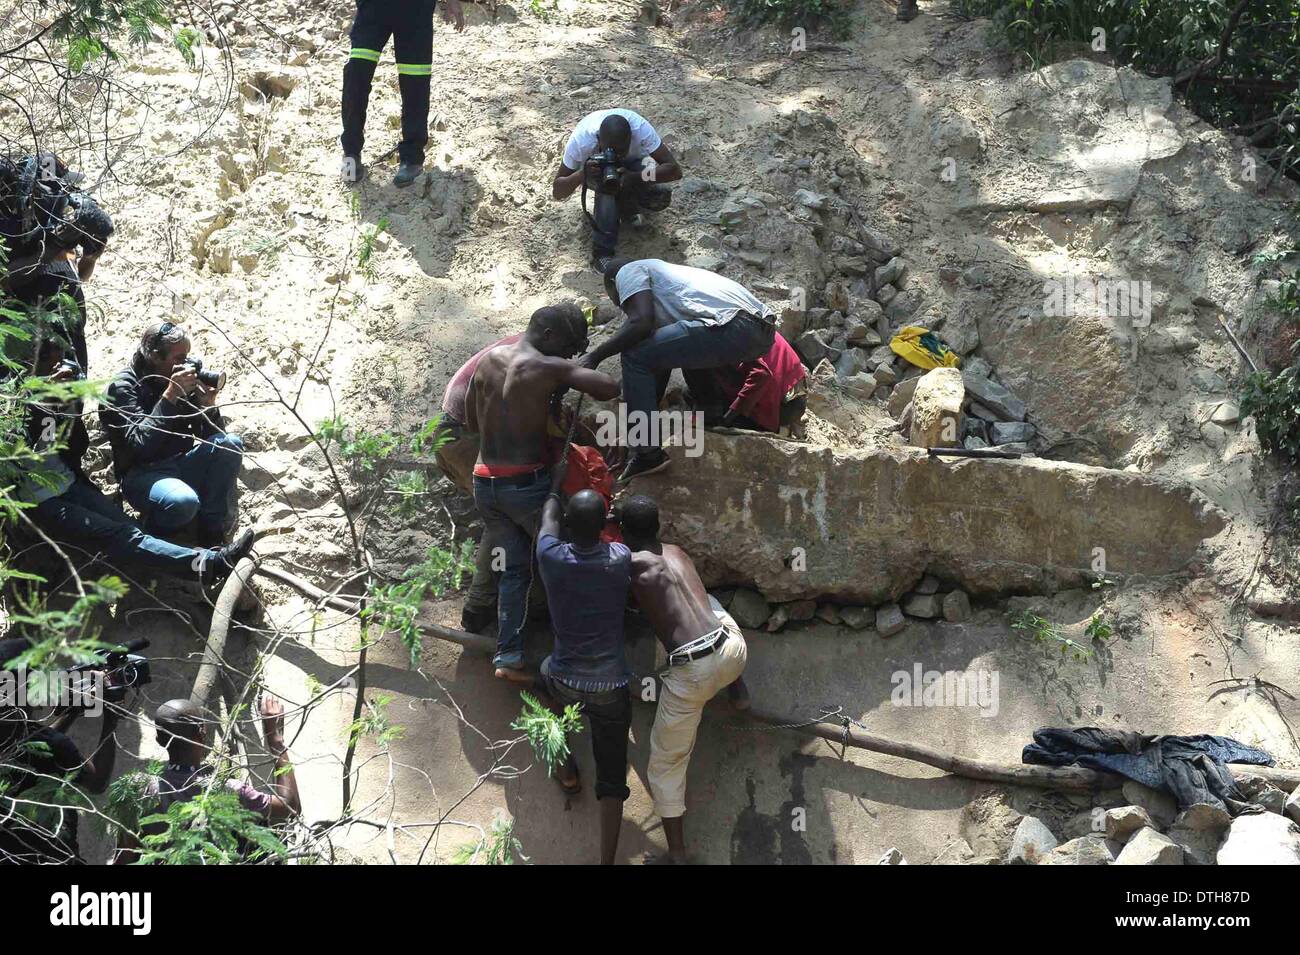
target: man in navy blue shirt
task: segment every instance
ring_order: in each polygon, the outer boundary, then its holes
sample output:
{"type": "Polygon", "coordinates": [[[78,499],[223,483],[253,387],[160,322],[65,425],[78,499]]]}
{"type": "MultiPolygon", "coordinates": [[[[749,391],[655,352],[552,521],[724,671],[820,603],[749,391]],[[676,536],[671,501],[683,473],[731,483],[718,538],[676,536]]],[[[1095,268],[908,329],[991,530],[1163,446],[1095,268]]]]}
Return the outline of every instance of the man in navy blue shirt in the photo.
{"type": "MultiPolygon", "coordinates": [[[[625,782],[631,714],[628,672],[624,654],[624,614],[630,582],[631,553],[622,543],[604,543],[599,539],[606,520],[606,501],[594,491],[584,490],[573,496],[562,510],[560,493],[567,462],[555,466],[550,492],[544,507],[536,551],[555,636],[553,652],[542,663],[538,684],[560,708],[577,702],[590,725],[597,777],[595,792],[601,807],[601,864],[614,864],[624,803],[630,792],[625,782]]],[[[578,770],[571,754],[557,777],[566,793],[578,792],[578,770]]]]}

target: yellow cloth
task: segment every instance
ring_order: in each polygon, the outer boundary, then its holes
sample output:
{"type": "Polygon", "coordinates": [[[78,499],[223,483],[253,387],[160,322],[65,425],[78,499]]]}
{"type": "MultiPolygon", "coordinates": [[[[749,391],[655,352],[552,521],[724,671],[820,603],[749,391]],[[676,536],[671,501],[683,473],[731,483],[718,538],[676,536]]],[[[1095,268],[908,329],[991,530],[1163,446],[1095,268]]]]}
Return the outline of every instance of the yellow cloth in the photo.
{"type": "Polygon", "coordinates": [[[891,339],[890,346],[893,351],[915,366],[928,370],[940,367],[960,367],[960,357],[926,328],[919,326],[906,326],[898,331],[891,339]],[[939,350],[938,356],[921,341],[922,337],[930,334],[932,341],[937,343],[939,350]]]}
{"type": "Polygon", "coordinates": [[[662,689],[651,734],[651,748],[647,771],[647,777],[656,813],[662,818],[675,818],[684,814],[687,770],[696,739],[703,708],[718,692],[736,680],[743,672],[747,658],[747,649],[741,630],[731,616],[724,611],[714,611],[727,633],[727,640],[710,655],[669,669],[662,679],[662,689]]]}

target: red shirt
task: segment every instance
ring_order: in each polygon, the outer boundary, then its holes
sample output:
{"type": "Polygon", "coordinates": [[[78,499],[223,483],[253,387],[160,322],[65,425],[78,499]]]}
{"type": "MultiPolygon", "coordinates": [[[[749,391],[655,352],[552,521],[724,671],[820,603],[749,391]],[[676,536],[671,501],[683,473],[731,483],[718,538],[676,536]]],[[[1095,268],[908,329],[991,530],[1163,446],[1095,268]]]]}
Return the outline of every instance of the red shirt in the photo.
{"type": "Polygon", "coordinates": [[[447,385],[442,404],[442,409],[446,416],[461,424],[465,424],[465,401],[469,384],[480,360],[487,352],[499,346],[517,343],[523,336],[522,332],[499,340],[481,349],[458,370],[447,385]]]}
{"type": "Polygon", "coordinates": [[[792,388],[806,377],[806,370],[797,354],[782,335],[777,334],[772,347],[767,354],[757,360],[719,369],[717,373],[718,382],[726,396],[731,397],[730,410],[753,421],[767,431],[776,432],[780,427],[780,411],[783,400],[792,388]]]}

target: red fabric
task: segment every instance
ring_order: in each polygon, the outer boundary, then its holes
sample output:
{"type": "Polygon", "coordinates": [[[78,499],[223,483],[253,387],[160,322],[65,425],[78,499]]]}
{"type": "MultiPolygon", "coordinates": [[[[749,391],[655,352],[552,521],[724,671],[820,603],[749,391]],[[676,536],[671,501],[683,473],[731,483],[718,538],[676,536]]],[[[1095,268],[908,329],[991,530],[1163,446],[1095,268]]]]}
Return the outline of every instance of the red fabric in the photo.
{"type": "Polygon", "coordinates": [[[488,464],[480,462],[475,465],[473,473],[477,476],[484,477],[509,477],[529,473],[541,469],[547,465],[540,463],[536,463],[516,465],[508,464],[488,464]]]}
{"type": "MultiPolygon", "coordinates": [[[[603,457],[597,448],[570,443],[568,453],[568,466],[561,490],[567,498],[585,489],[594,490],[602,496],[608,508],[613,492],[613,478],[603,457]]],[[[603,542],[622,542],[621,530],[617,524],[610,520],[600,536],[603,542]]]]}
{"type": "Polygon", "coordinates": [[[730,409],[737,414],[748,418],[767,431],[776,432],[780,426],[780,410],[785,395],[806,376],[806,370],[798,356],[782,335],[777,334],[772,347],[766,355],[752,362],[741,363],[718,377],[726,395],[731,398],[730,409]]]}
{"type": "Polygon", "coordinates": [[[442,411],[461,424],[465,423],[465,400],[470,381],[481,358],[489,351],[499,346],[513,344],[517,342],[523,337],[523,333],[518,333],[489,344],[474,355],[456,372],[446,387],[442,404],[442,411]]]}

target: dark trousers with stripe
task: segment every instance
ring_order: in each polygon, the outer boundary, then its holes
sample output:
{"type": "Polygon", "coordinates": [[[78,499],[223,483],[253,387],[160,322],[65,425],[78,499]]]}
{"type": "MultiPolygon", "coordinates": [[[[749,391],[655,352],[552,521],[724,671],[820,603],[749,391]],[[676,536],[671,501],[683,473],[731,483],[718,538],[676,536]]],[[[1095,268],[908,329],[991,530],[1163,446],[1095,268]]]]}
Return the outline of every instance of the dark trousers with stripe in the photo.
{"type": "Polygon", "coordinates": [[[389,39],[393,38],[402,104],[401,115],[402,140],[399,145],[400,162],[422,164],[427,143],[433,32],[432,21],[436,0],[358,0],[357,11],[351,33],[351,52],[344,70],[342,105],[343,132],[340,145],[346,155],[360,157],[364,143],[364,129],[371,86],[380,55],[389,39]]]}

